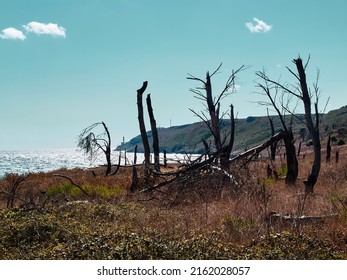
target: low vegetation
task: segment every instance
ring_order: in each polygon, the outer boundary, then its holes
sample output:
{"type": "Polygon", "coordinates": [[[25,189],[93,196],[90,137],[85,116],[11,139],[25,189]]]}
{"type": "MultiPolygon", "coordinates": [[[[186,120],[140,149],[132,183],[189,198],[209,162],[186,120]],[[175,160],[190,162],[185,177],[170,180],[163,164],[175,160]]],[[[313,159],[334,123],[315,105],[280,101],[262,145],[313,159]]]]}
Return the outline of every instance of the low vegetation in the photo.
{"type": "MultiPolygon", "coordinates": [[[[165,187],[148,192],[130,192],[131,178],[131,167],[121,167],[115,176],[104,176],[105,169],[101,167],[91,170],[58,170],[54,172],[33,174],[24,178],[20,175],[8,174],[0,183],[0,259],[347,259],[347,167],[346,146],[339,146],[339,162],[322,163],[322,169],[314,194],[305,194],[302,183],[310,168],[312,157],[310,148],[306,146],[299,161],[300,171],[297,186],[287,187],[284,182],[285,160],[279,157],[273,162],[258,159],[245,166],[241,161],[230,166],[230,173],[235,175],[233,181],[216,171],[206,170],[206,175],[193,176],[187,181],[181,180],[165,187]],[[277,172],[276,176],[268,176],[266,169],[268,164],[277,172]],[[11,192],[16,185],[15,193],[11,192]],[[9,199],[13,202],[10,208],[9,199]]],[[[151,178],[151,183],[160,182],[163,178],[151,178]]],[[[143,171],[139,166],[139,179],[143,171]]],[[[170,166],[168,172],[176,166],[170,166]]]]}

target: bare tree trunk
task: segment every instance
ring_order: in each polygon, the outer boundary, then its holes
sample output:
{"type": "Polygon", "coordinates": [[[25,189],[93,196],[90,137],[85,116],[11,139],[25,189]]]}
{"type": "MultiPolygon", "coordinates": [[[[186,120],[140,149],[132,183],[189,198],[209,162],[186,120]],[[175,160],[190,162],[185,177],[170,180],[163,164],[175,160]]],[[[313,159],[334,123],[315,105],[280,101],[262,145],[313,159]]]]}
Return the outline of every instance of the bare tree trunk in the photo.
{"type": "Polygon", "coordinates": [[[157,130],[156,121],[154,117],[153,111],[150,94],[148,94],[146,99],[148,112],[150,120],[152,134],[153,140],[153,144],[154,162],[154,166],[155,170],[159,172],[160,171],[160,167],[159,148],[159,141],[158,132],[157,130]]]}
{"type": "Polygon", "coordinates": [[[138,179],[136,166],[137,160],[137,145],[135,146],[134,155],[134,162],[132,168],[132,182],[130,188],[130,192],[135,192],[138,188],[138,179]]]}
{"type": "Polygon", "coordinates": [[[164,157],[164,167],[167,167],[167,154],[166,150],[163,151],[164,157]]]}
{"type": "Polygon", "coordinates": [[[329,133],[327,144],[327,150],[326,161],[327,163],[330,162],[331,156],[331,136],[329,133]]]}
{"type": "MultiPolygon", "coordinates": [[[[206,88],[206,97],[207,105],[209,112],[211,120],[211,129],[213,134],[215,145],[217,151],[220,151],[221,147],[221,138],[220,134],[219,117],[217,113],[220,110],[216,110],[212,95],[212,91],[211,78],[209,72],[207,72],[206,77],[205,90],[206,88]]],[[[218,106],[219,108],[219,103],[218,106]]]]}
{"type": "Polygon", "coordinates": [[[231,127],[229,144],[225,146],[221,136],[220,107],[220,101],[230,93],[230,90],[234,91],[235,87],[235,74],[244,69],[244,66],[242,66],[231,74],[229,77],[223,90],[217,97],[213,97],[212,90],[211,79],[221,68],[222,64],[220,64],[218,68],[211,74],[207,71],[205,81],[199,78],[189,75],[188,79],[194,80],[203,83],[204,87],[199,87],[195,89],[191,89],[197,98],[204,101],[206,105],[205,106],[209,113],[209,117],[202,111],[200,114],[191,109],[190,110],[204,122],[208,127],[214,139],[215,148],[216,156],[216,162],[220,161],[222,168],[228,168],[228,166],[231,150],[233,146],[235,125],[233,113],[233,106],[231,106],[231,110],[232,114],[231,119],[231,127]],[[204,92],[200,91],[204,89],[204,92]]]}
{"type": "Polygon", "coordinates": [[[227,170],[229,169],[229,164],[230,156],[234,143],[235,128],[234,109],[233,105],[230,105],[230,123],[231,121],[230,128],[229,143],[225,146],[221,148],[221,156],[220,154],[221,167],[222,169],[227,170]]]}
{"type": "Polygon", "coordinates": [[[295,185],[298,174],[298,161],[296,155],[296,151],[294,143],[294,138],[293,134],[291,130],[286,130],[285,133],[284,141],[285,143],[286,155],[287,171],[285,181],[287,185],[295,185]]]}
{"type": "Polygon", "coordinates": [[[268,79],[264,72],[258,72],[257,74],[260,78],[264,79],[266,83],[265,85],[258,83],[258,86],[264,90],[270,100],[280,119],[282,126],[284,130],[284,138],[283,138],[285,146],[286,152],[285,156],[286,158],[287,168],[286,179],[285,181],[287,185],[295,185],[298,174],[298,163],[296,155],[296,152],[294,144],[294,137],[291,129],[288,128],[285,122],[284,116],[282,114],[270,92],[269,86],[267,85],[268,79]]]}
{"type": "Polygon", "coordinates": [[[145,81],[140,89],[137,90],[137,97],[138,117],[139,125],[144,149],[145,165],[145,180],[149,180],[149,175],[150,155],[150,150],[149,143],[146,131],[144,120],[143,108],[142,101],[142,97],[147,87],[148,83],[149,82],[145,81]]]}
{"type": "MultiPolygon", "coordinates": [[[[274,142],[270,147],[270,151],[271,153],[270,158],[273,162],[276,158],[277,142],[274,142]]],[[[275,131],[273,121],[271,117],[269,116],[269,112],[267,109],[267,115],[268,117],[271,130],[271,136],[273,137],[275,135],[275,131]]]]}
{"type": "Polygon", "coordinates": [[[302,142],[301,140],[299,143],[299,145],[297,155],[297,157],[299,157],[301,152],[302,142]]]}
{"type": "Polygon", "coordinates": [[[313,192],[314,186],[316,184],[320,170],[321,162],[321,147],[319,131],[319,118],[317,101],[314,105],[315,105],[315,125],[312,118],[311,107],[311,96],[307,86],[305,70],[304,66],[303,66],[301,58],[297,58],[299,59],[294,59],[298,72],[301,90],[302,96],[302,100],[304,104],[306,125],[309,131],[313,143],[314,151],[314,159],[310,173],[306,181],[304,181],[306,192],[311,193],[313,192]]]}
{"type": "Polygon", "coordinates": [[[107,164],[107,168],[105,174],[105,175],[109,175],[111,172],[111,165],[112,167],[111,160],[111,137],[108,129],[105,123],[103,121],[102,124],[106,132],[107,136],[108,139],[107,144],[105,148],[105,153],[107,164]]]}
{"type": "Polygon", "coordinates": [[[148,164],[150,163],[150,152],[149,143],[146,131],[144,120],[142,97],[143,94],[147,87],[148,83],[149,82],[145,81],[140,89],[137,90],[137,98],[138,114],[138,118],[141,135],[144,149],[145,159],[145,163],[148,164]]]}

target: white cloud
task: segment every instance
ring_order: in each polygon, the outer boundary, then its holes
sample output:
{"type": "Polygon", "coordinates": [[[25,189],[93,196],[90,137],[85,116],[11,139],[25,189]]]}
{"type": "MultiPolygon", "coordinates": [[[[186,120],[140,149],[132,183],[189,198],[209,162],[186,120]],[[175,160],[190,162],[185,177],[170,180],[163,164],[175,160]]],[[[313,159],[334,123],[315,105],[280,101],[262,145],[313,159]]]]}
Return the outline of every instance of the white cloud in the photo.
{"type": "Polygon", "coordinates": [[[36,22],[33,21],[33,22],[28,23],[27,25],[23,25],[23,27],[27,32],[31,32],[34,33],[38,35],[50,35],[54,37],[61,37],[65,38],[66,37],[65,28],[64,28],[53,23],[48,23],[48,24],[36,22]]]}
{"type": "Polygon", "coordinates": [[[253,33],[265,32],[269,32],[272,28],[272,26],[267,24],[263,21],[257,18],[253,18],[253,20],[256,24],[249,22],[245,24],[248,29],[253,33]]]}
{"type": "Polygon", "coordinates": [[[25,40],[26,38],[26,37],[23,33],[23,32],[12,27],[8,27],[10,28],[3,29],[1,33],[0,34],[0,38],[4,39],[19,40],[25,40]]]}

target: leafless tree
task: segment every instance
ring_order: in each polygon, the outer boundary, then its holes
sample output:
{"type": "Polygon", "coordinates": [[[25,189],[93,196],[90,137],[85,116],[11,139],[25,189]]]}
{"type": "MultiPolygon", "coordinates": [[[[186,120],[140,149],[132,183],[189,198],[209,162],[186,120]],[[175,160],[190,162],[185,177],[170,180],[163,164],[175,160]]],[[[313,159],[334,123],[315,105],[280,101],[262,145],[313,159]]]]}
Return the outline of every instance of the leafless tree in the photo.
{"type": "Polygon", "coordinates": [[[305,124],[312,140],[314,151],[314,160],[308,178],[304,181],[306,193],[310,193],[312,192],[317,181],[321,164],[321,148],[319,128],[320,117],[318,112],[319,90],[318,84],[319,78],[319,71],[312,88],[308,88],[306,77],[306,71],[310,58],[307,61],[305,65],[300,57],[292,60],[296,67],[296,72],[287,67],[288,71],[292,74],[297,83],[288,85],[271,79],[264,74],[258,75],[267,83],[282,90],[286,94],[295,98],[303,103],[305,114],[305,121],[301,120],[293,111],[289,111],[287,107],[283,106],[287,110],[295,117],[296,117],[305,124]],[[312,100],[314,100],[314,118],[312,114],[312,100]]]}
{"type": "Polygon", "coordinates": [[[233,106],[230,106],[230,121],[231,123],[229,137],[222,137],[221,130],[221,123],[223,118],[227,112],[220,113],[221,101],[235,91],[235,83],[236,75],[246,67],[244,65],[231,73],[222,91],[217,96],[213,96],[211,79],[221,68],[222,64],[220,64],[218,68],[211,74],[207,71],[205,80],[201,79],[190,74],[189,73],[187,79],[200,82],[204,86],[195,88],[190,90],[198,100],[202,100],[206,109],[199,112],[189,109],[205,123],[213,136],[215,148],[221,163],[223,169],[227,169],[229,165],[229,159],[234,141],[234,132],[235,128],[233,106]],[[226,143],[227,138],[229,138],[229,142],[226,143]],[[206,113],[207,110],[208,116],[206,113]]]}
{"type": "MultiPolygon", "coordinates": [[[[137,98],[138,118],[139,126],[142,140],[144,149],[145,163],[145,182],[148,182],[150,175],[150,164],[151,166],[150,157],[150,147],[144,120],[143,103],[142,98],[145,91],[148,85],[148,81],[145,81],[140,89],[137,90],[137,98]]],[[[154,167],[156,171],[160,171],[159,152],[159,140],[157,128],[156,123],[154,116],[152,105],[150,94],[148,94],[146,100],[148,113],[150,120],[151,129],[153,141],[154,163],[154,167]]]]}
{"type": "Polygon", "coordinates": [[[284,133],[283,141],[285,145],[286,155],[287,171],[285,180],[287,185],[294,185],[298,176],[298,162],[294,142],[294,138],[292,130],[290,126],[288,126],[285,120],[285,112],[279,108],[286,106],[282,95],[279,95],[279,88],[277,85],[273,85],[269,83],[268,78],[264,70],[262,71],[256,72],[256,75],[261,78],[262,82],[258,82],[257,86],[265,93],[269,100],[269,102],[260,102],[260,104],[273,107],[279,117],[284,133]]]}
{"type": "Polygon", "coordinates": [[[99,122],[91,125],[84,129],[78,137],[78,146],[89,158],[89,160],[93,161],[102,153],[105,155],[107,164],[105,165],[107,166],[105,174],[108,175],[111,173],[111,137],[108,128],[104,122],[99,122]],[[102,126],[104,131],[98,135],[93,132],[100,125],[102,126]]]}

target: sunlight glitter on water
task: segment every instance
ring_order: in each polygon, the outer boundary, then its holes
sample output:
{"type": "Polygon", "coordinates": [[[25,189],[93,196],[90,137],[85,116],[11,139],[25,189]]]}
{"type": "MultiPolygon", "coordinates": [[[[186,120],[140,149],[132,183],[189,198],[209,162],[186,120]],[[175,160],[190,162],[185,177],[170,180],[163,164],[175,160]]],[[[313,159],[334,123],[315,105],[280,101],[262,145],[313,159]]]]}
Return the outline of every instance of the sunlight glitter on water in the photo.
{"type": "MultiPolygon", "coordinates": [[[[88,168],[105,164],[105,160],[102,154],[95,160],[92,163],[84,153],[77,149],[45,149],[43,150],[12,150],[0,151],[0,179],[7,173],[27,174],[28,173],[46,172],[62,168],[72,169],[73,168],[88,168]]],[[[123,151],[121,157],[121,164],[132,164],[134,155],[133,153],[126,153],[126,160],[123,151]]],[[[168,156],[169,161],[184,161],[188,158],[186,155],[170,154],[168,156]]],[[[119,152],[114,152],[112,158],[112,164],[118,164],[119,156],[119,152]]],[[[143,154],[139,153],[137,155],[137,163],[142,163],[144,159],[143,154]]],[[[161,155],[161,160],[163,156],[161,155]]]]}

